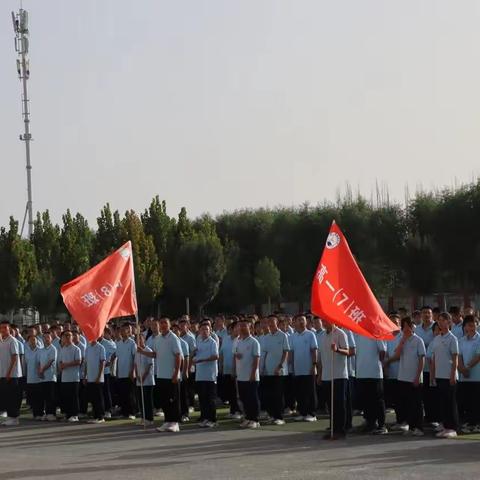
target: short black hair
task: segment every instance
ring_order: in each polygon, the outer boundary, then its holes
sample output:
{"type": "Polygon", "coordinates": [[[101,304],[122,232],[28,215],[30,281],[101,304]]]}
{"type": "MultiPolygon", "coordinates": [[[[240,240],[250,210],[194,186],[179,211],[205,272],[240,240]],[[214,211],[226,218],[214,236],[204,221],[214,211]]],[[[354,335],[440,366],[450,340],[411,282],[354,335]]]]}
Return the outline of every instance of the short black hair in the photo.
{"type": "Polygon", "coordinates": [[[432,309],[429,305],[425,305],[421,307],[421,311],[428,310],[432,310],[432,309]]]}
{"type": "Polygon", "coordinates": [[[412,328],[413,328],[414,325],[412,320],[411,317],[407,316],[401,319],[401,328],[403,331],[404,326],[407,325],[412,328]]]}
{"type": "Polygon", "coordinates": [[[475,325],[476,325],[476,320],[474,315],[468,315],[463,319],[462,328],[465,328],[465,325],[471,323],[475,325]]]}

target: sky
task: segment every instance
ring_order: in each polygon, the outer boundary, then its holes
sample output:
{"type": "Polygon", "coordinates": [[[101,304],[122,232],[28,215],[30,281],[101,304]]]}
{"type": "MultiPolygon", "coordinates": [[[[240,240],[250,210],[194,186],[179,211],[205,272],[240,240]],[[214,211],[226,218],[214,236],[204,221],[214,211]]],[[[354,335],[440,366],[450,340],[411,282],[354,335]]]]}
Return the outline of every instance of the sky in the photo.
{"type": "MultiPolygon", "coordinates": [[[[471,181],[480,174],[480,2],[441,0],[288,0],[169,0],[23,0],[23,6],[30,12],[30,90],[34,211],[49,209],[57,222],[66,208],[83,213],[92,224],[106,201],[115,209],[143,211],[155,194],[166,200],[169,213],[175,216],[183,205],[191,217],[244,208],[289,206],[334,200],[347,183],[369,198],[376,183],[388,185],[391,198],[404,201],[406,184],[412,192],[421,185],[426,189],[471,181]]],[[[10,215],[22,220],[26,199],[25,147],[17,136],[23,131],[19,82],[16,72],[10,11],[18,9],[19,1],[1,0],[0,9],[0,225],[6,224],[10,215]]]]}

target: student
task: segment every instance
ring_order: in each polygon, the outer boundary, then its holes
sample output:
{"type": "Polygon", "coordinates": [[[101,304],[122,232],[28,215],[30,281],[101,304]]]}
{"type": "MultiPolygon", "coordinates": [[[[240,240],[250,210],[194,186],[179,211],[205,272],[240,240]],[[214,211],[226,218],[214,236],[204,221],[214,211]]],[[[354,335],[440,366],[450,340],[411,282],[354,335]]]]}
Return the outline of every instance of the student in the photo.
{"type": "MultiPolygon", "coordinates": [[[[222,344],[225,339],[229,337],[228,330],[226,326],[226,320],[224,315],[217,315],[214,320],[215,333],[219,340],[219,351],[221,348],[222,344]]],[[[217,379],[217,389],[219,398],[225,403],[227,400],[226,395],[226,391],[224,385],[223,373],[219,372],[217,379]]]]}
{"type": "Polygon", "coordinates": [[[211,335],[210,324],[207,322],[202,322],[200,326],[200,334],[197,338],[197,347],[194,353],[193,361],[196,368],[196,387],[199,398],[200,408],[200,421],[199,426],[209,428],[217,426],[216,421],[216,408],[215,401],[217,393],[218,358],[219,354],[218,344],[211,335]]]}
{"type": "Polygon", "coordinates": [[[79,418],[87,418],[88,401],[87,386],[85,381],[85,361],[86,345],[81,340],[81,339],[78,327],[75,325],[73,325],[71,331],[73,335],[72,340],[74,345],[75,345],[80,349],[81,353],[82,362],[80,366],[79,398],[79,418]]]}
{"type": "Polygon", "coordinates": [[[421,397],[422,376],[426,353],[425,346],[422,339],[414,333],[415,327],[413,321],[408,317],[401,319],[402,336],[393,357],[399,360],[398,377],[398,387],[397,391],[398,401],[398,406],[402,412],[401,418],[406,420],[408,425],[408,429],[403,428],[404,434],[409,434],[415,436],[423,436],[423,415],[421,397]]]}
{"type": "Polygon", "coordinates": [[[31,407],[34,420],[41,421],[43,418],[44,412],[41,391],[40,378],[38,374],[39,358],[39,353],[40,349],[38,349],[36,336],[30,335],[27,339],[27,347],[25,348],[24,361],[24,370],[26,378],[26,384],[29,401],[31,407]]]}
{"type": "Polygon", "coordinates": [[[163,425],[156,430],[160,432],[179,432],[180,410],[180,389],[179,385],[181,372],[182,356],[181,345],[178,337],[170,330],[170,320],[167,318],[161,318],[159,322],[160,330],[160,334],[153,345],[153,351],[149,352],[144,349],[138,351],[143,355],[155,359],[155,381],[160,397],[160,404],[165,416],[165,421],[163,425]]]}
{"type": "Polygon", "coordinates": [[[325,321],[324,320],[325,334],[320,338],[319,351],[319,357],[317,382],[326,387],[325,390],[329,411],[332,412],[331,397],[332,380],[333,382],[333,416],[330,418],[333,423],[333,437],[329,431],[323,438],[335,440],[345,437],[346,433],[347,419],[347,396],[348,374],[348,365],[347,360],[349,353],[349,347],[346,333],[342,330],[325,321]],[[333,356],[333,379],[332,376],[332,354],[333,356]]]}
{"type": "Polygon", "coordinates": [[[105,349],[105,364],[104,373],[103,392],[105,407],[105,419],[111,419],[112,415],[112,389],[113,377],[112,373],[114,370],[114,365],[116,354],[116,345],[112,338],[111,333],[112,333],[110,328],[106,327],[104,331],[104,335],[98,340],[105,349]]]}
{"type": "Polygon", "coordinates": [[[278,319],[278,326],[280,330],[284,332],[287,336],[289,341],[290,351],[287,362],[288,368],[288,373],[284,380],[284,401],[285,407],[284,414],[288,415],[292,414],[295,410],[296,406],[296,398],[294,381],[293,370],[293,356],[291,353],[291,336],[293,335],[293,331],[291,331],[288,321],[288,317],[283,316],[278,319]]]}
{"type": "Polygon", "coordinates": [[[264,336],[263,344],[264,356],[264,389],[266,408],[269,416],[273,424],[278,425],[284,425],[283,413],[284,409],[284,379],[288,372],[288,356],[290,348],[287,335],[278,328],[278,318],[274,315],[268,316],[268,324],[269,334],[264,336]]]}
{"type": "Polygon", "coordinates": [[[474,315],[467,315],[463,321],[463,328],[464,334],[459,341],[459,364],[458,369],[460,373],[460,377],[458,387],[459,410],[460,410],[462,426],[462,433],[480,433],[480,409],[479,411],[480,400],[480,334],[476,332],[476,324],[474,315]]]}
{"type": "Polygon", "coordinates": [[[57,366],[57,350],[53,345],[52,340],[52,336],[50,332],[45,332],[43,336],[44,348],[39,350],[38,357],[38,375],[40,379],[40,383],[42,404],[42,408],[45,413],[44,421],[56,421],[56,398],[57,366]]]}
{"type": "Polygon", "coordinates": [[[348,347],[347,367],[348,369],[348,378],[346,394],[346,428],[347,432],[353,430],[353,411],[356,400],[356,392],[355,388],[356,384],[356,373],[355,369],[356,361],[356,344],[353,332],[345,328],[343,328],[344,333],[346,334],[348,347]]]}
{"type": "Polygon", "coordinates": [[[80,368],[82,361],[81,351],[79,347],[73,344],[73,336],[72,332],[67,330],[63,332],[62,337],[63,346],[60,350],[59,357],[59,368],[61,372],[61,392],[63,409],[65,413],[67,421],[71,423],[78,422],[79,406],[79,394],[80,368]]]}
{"type": "Polygon", "coordinates": [[[7,411],[7,416],[3,422],[3,426],[15,426],[19,424],[19,387],[18,380],[21,375],[21,367],[19,361],[19,343],[10,333],[10,324],[6,321],[1,321],[0,327],[0,412],[7,411]]]}
{"type": "Polygon", "coordinates": [[[105,422],[105,408],[103,382],[104,384],[104,371],[106,359],[106,354],[105,349],[102,344],[94,340],[90,342],[87,346],[85,354],[85,377],[84,381],[87,391],[87,400],[91,403],[93,411],[93,419],[89,420],[88,423],[97,424],[105,422]]]}
{"type": "Polygon", "coordinates": [[[239,323],[239,339],[233,344],[234,364],[234,371],[237,381],[239,396],[244,408],[245,418],[240,427],[244,428],[255,429],[259,427],[258,419],[260,406],[258,392],[259,378],[260,346],[258,342],[250,333],[250,324],[246,319],[242,319],[239,323]]]}
{"type": "Polygon", "coordinates": [[[223,375],[225,397],[229,404],[230,413],[226,416],[231,419],[240,420],[241,416],[240,409],[238,403],[238,396],[234,374],[233,361],[234,363],[233,350],[234,342],[238,337],[238,331],[237,322],[233,321],[228,327],[229,336],[222,339],[219,355],[219,371],[221,371],[223,375]]]}
{"type": "Polygon", "coordinates": [[[136,349],[136,345],[131,336],[131,329],[130,324],[124,323],[120,329],[121,340],[116,343],[117,373],[118,398],[120,407],[121,415],[125,418],[132,420],[136,420],[135,413],[134,388],[135,383],[134,372],[134,361],[136,349]]]}
{"type": "Polygon", "coordinates": [[[452,306],[449,310],[451,317],[452,324],[451,325],[451,330],[452,334],[456,336],[458,340],[464,335],[463,326],[463,320],[459,306],[452,306]]]}
{"type": "MultiPolygon", "coordinates": [[[[153,352],[153,347],[154,343],[160,334],[160,328],[158,319],[151,318],[150,323],[150,327],[151,333],[146,340],[145,345],[149,347],[153,352]]],[[[153,388],[153,403],[156,415],[160,415],[160,409],[161,407],[160,402],[159,383],[154,381],[153,388]]],[[[153,371],[155,376],[155,360],[153,363],[153,371]]]]}
{"type": "MultiPolygon", "coordinates": [[[[189,352],[193,353],[196,348],[196,336],[190,329],[190,323],[188,315],[183,315],[177,324],[180,330],[180,338],[187,342],[189,348],[189,352]]],[[[195,403],[195,365],[190,361],[190,367],[188,379],[187,384],[188,402],[189,406],[189,412],[193,412],[193,408],[195,403]]]]}
{"type": "Polygon", "coordinates": [[[141,407],[142,403],[142,387],[143,389],[143,397],[145,420],[142,418],[140,424],[144,426],[150,426],[154,424],[153,411],[153,387],[155,383],[154,372],[154,362],[153,358],[141,354],[141,350],[152,353],[152,349],[146,345],[145,337],[139,334],[137,342],[137,351],[135,355],[135,372],[137,391],[137,402],[141,407]]]}
{"type": "Polygon", "coordinates": [[[302,421],[313,422],[317,420],[315,414],[315,381],[316,375],[317,353],[318,346],[315,335],[312,331],[306,329],[306,317],[302,315],[298,315],[295,320],[296,331],[290,338],[290,347],[293,358],[293,363],[294,383],[296,392],[298,415],[294,421],[302,421]]]}
{"type": "Polygon", "coordinates": [[[386,346],[385,342],[378,340],[374,340],[357,334],[355,338],[356,344],[356,369],[357,389],[366,422],[363,428],[363,433],[370,433],[382,435],[388,433],[385,423],[385,409],[383,379],[383,370],[382,365],[386,352],[386,346]]]}
{"type": "MultiPolygon", "coordinates": [[[[325,390],[325,384],[319,383],[317,380],[315,386],[316,390],[316,396],[317,402],[316,407],[317,413],[321,414],[325,414],[327,411],[327,396],[325,390]]],[[[313,317],[312,323],[315,335],[317,341],[317,345],[320,346],[321,337],[326,334],[326,330],[323,327],[322,320],[318,317],[313,317]]],[[[318,370],[317,372],[317,378],[318,380],[318,370]]]]}
{"type": "Polygon", "coordinates": [[[456,398],[456,393],[458,358],[458,339],[449,331],[450,320],[450,314],[443,312],[438,316],[438,325],[440,329],[440,335],[436,336],[433,341],[432,354],[432,368],[430,381],[437,385],[437,392],[443,428],[435,435],[439,438],[453,438],[457,436],[458,422],[458,412],[456,398]]]}
{"type": "Polygon", "coordinates": [[[187,342],[182,338],[180,336],[180,331],[178,325],[172,325],[171,331],[179,338],[182,352],[183,359],[181,367],[180,390],[180,423],[186,423],[190,422],[189,413],[188,382],[191,360],[192,355],[190,355],[189,346],[187,342]]]}

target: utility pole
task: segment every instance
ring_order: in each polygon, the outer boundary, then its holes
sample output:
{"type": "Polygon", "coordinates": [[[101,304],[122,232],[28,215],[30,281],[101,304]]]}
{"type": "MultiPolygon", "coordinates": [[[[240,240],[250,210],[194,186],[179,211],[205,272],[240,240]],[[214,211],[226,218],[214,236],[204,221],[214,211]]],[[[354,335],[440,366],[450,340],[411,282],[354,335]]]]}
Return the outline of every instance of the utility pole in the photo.
{"type": "Polygon", "coordinates": [[[29,102],[27,84],[30,74],[28,55],[29,45],[28,12],[21,7],[17,13],[12,12],[12,19],[15,36],[15,49],[18,55],[17,62],[17,71],[19,78],[22,82],[22,113],[24,124],[24,133],[18,138],[25,143],[27,182],[27,202],[21,232],[23,234],[25,223],[28,216],[28,238],[31,238],[33,231],[33,212],[31,167],[30,152],[30,143],[32,139],[30,131],[30,119],[29,102]]]}

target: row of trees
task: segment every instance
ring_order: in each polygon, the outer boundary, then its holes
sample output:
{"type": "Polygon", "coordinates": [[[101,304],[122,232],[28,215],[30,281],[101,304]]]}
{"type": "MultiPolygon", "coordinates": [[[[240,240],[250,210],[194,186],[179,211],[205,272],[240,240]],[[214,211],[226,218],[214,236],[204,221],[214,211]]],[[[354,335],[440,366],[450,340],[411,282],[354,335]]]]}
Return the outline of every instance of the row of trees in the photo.
{"type": "Polygon", "coordinates": [[[360,196],[348,195],[335,203],[326,203],[313,207],[243,210],[214,217],[204,216],[191,220],[183,208],[176,219],[167,215],[166,204],[156,197],[142,214],[127,210],[123,216],[106,204],[101,211],[94,230],[80,213],[74,214],[67,210],[60,225],[55,224],[47,211],[38,214],[31,240],[20,238],[17,221],[11,218],[9,226],[0,229],[0,312],[33,305],[43,314],[59,313],[63,308],[59,294],[60,285],[82,273],[128,240],[133,242],[138,300],[143,313],[162,311],[172,315],[184,311],[186,296],[190,299],[192,310],[235,312],[248,305],[281,300],[308,303],[310,285],[331,222],[334,218],[344,231],[364,273],[377,295],[423,295],[438,291],[464,293],[478,291],[480,284],[480,229],[477,222],[480,217],[480,182],[457,189],[440,192],[420,193],[405,207],[385,201],[374,205],[360,196]]]}

